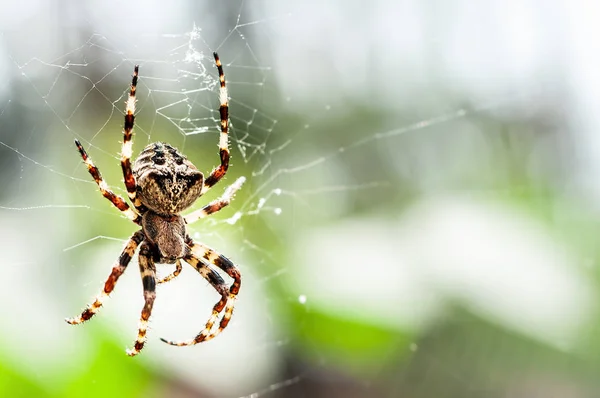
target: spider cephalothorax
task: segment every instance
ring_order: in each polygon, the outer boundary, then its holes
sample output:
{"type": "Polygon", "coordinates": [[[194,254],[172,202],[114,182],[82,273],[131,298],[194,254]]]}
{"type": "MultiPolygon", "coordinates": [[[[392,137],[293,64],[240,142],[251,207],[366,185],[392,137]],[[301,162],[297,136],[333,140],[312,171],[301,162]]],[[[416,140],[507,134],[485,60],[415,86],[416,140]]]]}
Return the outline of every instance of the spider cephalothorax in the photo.
{"type": "Polygon", "coordinates": [[[154,143],[147,146],[140,154],[133,166],[133,174],[137,182],[137,194],[142,204],[151,210],[159,214],[177,214],[192,205],[201,194],[204,179],[202,173],[182,154],[175,148],[165,143],[154,143]]]}
{"type": "Polygon", "coordinates": [[[193,241],[186,232],[186,226],[219,210],[228,205],[245,180],[242,176],[228,187],[222,197],[184,217],[178,213],[189,207],[201,196],[225,176],[229,163],[228,136],[228,98],[223,70],[218,55],[214,53],[215,62],[219,72],[220,90],[220,120],[221,130],[219,143],[220,165],[213,170],[207,178],[177,149],[166,143],[152,143],[142,151],[132,167],[131,162],[135,106],[135,97],[139,68],[135,66],[125,114],[121,162],[126,190],[135,210],[122,198],[110,190],[80,142],[76,140],[76,146],[90,173],[98,185],[102,194],[125,215],[142,228],[131,236],[105,284],[103,291],[78,317],[66,319],[69,324],[79,324],[91,318],[101,307],[104,301],[113,290],[118,278],[122,275],[139,245],[139,262],[145,301],[140,320],[138,335],[133,349],[126,351],[131,356],[138,354],[145,345],[147,328],[156,295],[156,284],[167,282],[179,275],[182,268],[180,259],[190,264],[215,288],[221,298],[213,307],[212,314],[202,331],[192,340],[181,342],[163,341],[176,346],[190,345],[209,340],[217,335],[228,325],[241,284],[241,273],[230,260],[204,245],[193,241]],[[162,279],[157,279],[155,263],[173,263],[177,266],[174,272],[162,279]],[[220,275],[211,265],[218,267],[234,280],[229,288],[220,275]],[[211,331],[220,314],[223,314],[216,331],[211,331]]]}

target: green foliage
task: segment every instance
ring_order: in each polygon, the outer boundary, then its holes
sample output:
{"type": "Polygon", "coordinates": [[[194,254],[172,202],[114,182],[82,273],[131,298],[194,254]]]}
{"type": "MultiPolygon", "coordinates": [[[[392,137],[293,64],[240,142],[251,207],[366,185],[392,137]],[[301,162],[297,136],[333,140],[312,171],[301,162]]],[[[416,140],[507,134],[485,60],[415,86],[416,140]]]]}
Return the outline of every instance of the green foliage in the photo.
{"type": "Polygon", "coordinates": [[[301,325],[296,331],[299,350],[315,362],[336,363],[339,367],[362,377],[371,377],[376,375],[392,361],[396,362],[401,359],[409,357],[411,353],[410,346],[415,340],[416,336],[408,332],[403,332],[396,329],[377,327],[365,320],[345,318],[314,309],[307,313],[305,306],[294,304],[292,310],[295,325],[301,325]]]}
{"type": "Polygon", "coordinates": [[[7,359],[0,356],[0,396],[13,398],[22,397],[50,398],[103,397],[143,397],[148,398],[154,384],[151,371],[141,363],[139,358],[131,358],[125,355],[123,348],[118,346],[111,338],[110,334],[98,333],[94,338],[95,349],[88,352],[94,356],[88,361],[89,366],[75,371],[71,368],[59,369],[47,369],[57,383],[45,383],[41,381],[32,379],[26,372],[19,372],[12,368],[7,359]]]}

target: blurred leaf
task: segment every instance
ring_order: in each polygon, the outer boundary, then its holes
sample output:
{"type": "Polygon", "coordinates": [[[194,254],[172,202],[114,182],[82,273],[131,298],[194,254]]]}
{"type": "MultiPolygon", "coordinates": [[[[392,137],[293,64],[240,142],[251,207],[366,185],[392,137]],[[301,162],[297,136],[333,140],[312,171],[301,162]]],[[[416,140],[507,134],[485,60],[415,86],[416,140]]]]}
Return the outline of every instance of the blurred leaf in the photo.
{"type": "Polygon", "coordinates": [[[123,348],[110,341],[103,339],[99,336],[97,343],[99,348],[97,356],[91,364],[89,368],[85,370],[65,388],[62,397],[78,397],[85,396],[90,398],[97,397],[134,397],[138,396],[147,398],[154,381],[148,383],[153,374],[143,366],[139,357],[131,358],[126,355],[123,348]]]}
{"type": "Polygon", "coordinates": [[[35,382],[31,380],[24,375],[17,372],[12,369],[5,363],[0,356],[0,397],[10,397],[14,398],[23,397],[36,397],[41,398],[46,397],[50,397],[51,395],[35,382]]]}
{"type": "Polygon", "coordinates": [[[325,360],[326,363],[334,363],[363,377],[373,376],[380,373],[388,361],[396,361],[411,353],[410,344],[415,341],[415,336],[407,332],[400,332],[394,329],[385,329],[357,319],[346,319],[321,312],[316,308],[312,308],[308,314],[305,307],[300,305],[294,305],[293,314],[296,319],[295,325],[303,325],[296,330],[302,346],[302,352],[317,361],[325,360]]]}

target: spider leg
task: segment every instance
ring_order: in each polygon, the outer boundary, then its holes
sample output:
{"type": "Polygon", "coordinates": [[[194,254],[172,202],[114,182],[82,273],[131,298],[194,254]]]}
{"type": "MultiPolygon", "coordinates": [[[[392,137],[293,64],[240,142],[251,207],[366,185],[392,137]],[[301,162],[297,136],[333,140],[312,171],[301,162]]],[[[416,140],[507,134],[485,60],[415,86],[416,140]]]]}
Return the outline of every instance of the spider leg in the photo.
{"type": "Polygon", "coordinates": [[[228,274],[234,281],[229,290],[227,304],[222,318],[217,329],[209,334],[211,328],[217,317],[220,312],[215,315],[214,311],[223,300],[218,303],[213,310],[213,314],[206,326],[204,330],[199,333],[194,340],[186,342],[171,342],[162,340],[170,344],[181,346],[193,344],[203,341],[208,341],[215,337],[225,329],[229,323],[233,313],[235,302],[241,286],[241,275],[238,269],[229,259],[210,248],[200,243],[194,243],[189,237],[187,243],[191,248],[192,252],[197,251],[202,259],[211,264],[215,265],[228,274]]]}
{"type": "Polygon", "coordinates": [[[132,172],[131,162],[132,152],[132,140],[135,116],[134,117],[136,100],[136,89],[138,77],[139,66],[135,65],[129,94],[125,110],[123,133],[123,139],[121,155],[121,165],[124,177],[124,181],[129,197],[135,208],[139,211],[142,206],[141,201],[137,197],[136,182],[132,172]]]}
{"type": "Polygon", "coordinates": [[[179,258],[176,262],[176,268],[174,272],[159,280],[157,280],[157,284],[160,284],[165,283],[175,278],[179,275],[182,270],[182,267],[179,258]]]}
{"type": "Polygon", "coordinates": [[[146,339],[148,323],[156,296],[156,270],[150,245],[145,241],[140,248],[140,252],[138,257],[141,277],[143,286],[145,303],[141,313],[137,338],[133,349],[127,349],[126,353],[130,356],[135,356],[143,349],[146,339]]]}
{"type": "Polygon", "coordinates": [[[103,196],[106,198],[128,218],[137,224],[141,224],[141,217],[133,210],[130,207],[124,199],[117,195],[109,189],[106,183],[103,179],[99,170],[95,165],[79,141],[75,139],[75,143],[79,152],[91,175],[97,184],[103,196]]]}
{"type": "Polygon", "coordinates": [[[197,251],[208,262],[215,265],[225,272],[228,276],[232,278],[233,282],[229,289],[229,293],[228,302],[223,316],[220,322],[217,330],[213,332],[204,339],[204,342],[215,337],[225,329],[229,323],[232,316],[237,296],[241,287],[241,274],[239,270],[229,259],[210,248],[200,243],[196,243],[190,240],[187,245],[191,245],[192,251],[197,251]]]}
{"type": "Polygon", "coordinates": [[[92,318],[98,311],[101,307],[104,301],[114,289],[116,283],[118,279],[124,272],[134,254],[139,244],[144,238],[142,231],[138,231],[132,235],[132,236],[125,246],[116,265],[113,267],[112,271],[105,284],[103,291],[98,295],[93,303],[87,306],[80,316],[71,318],[64,319],[70,324],[79,324],[92,318]]]}
{"type": "Polygon", "coordinates": [[[213,169],[209,176],[205,179],[201,194],[203,194],[207,191],[225,176],[228,168],[230,155],[228,147],[228,129],[229,125],[228,106],[228,94],[225,81],[225,78],[221,62],[217,53],[213,52],[215,61],[219,74],[220,87],[219,92],[219,97],[220,105],[219,109],[221,130],[219,144],[221,164],[217,167],[213,169]]]}
{"type": "Polygon", "coordinates": [[[229,204],[233,198],[237,190],[239,190],[245,181],[245,177],[240,177],[231,185],[226,189],[223,195],[219,198],[211,202],[202,208],[193,212],[188,215],[184,217],[187,224],[191,224],[195,222],[199,219],[204,218],[220,210],[229,204]]]}
{"type": "Polygon", "coordinates": [[[161,338],[162,341],[170,345],[183,346],[193,345],[208,339],[210,332],[219,315],[224,309],[227,303],[229,295],[229,289],[222,277],[214,270],[204,263],[202,259],[193,254],[188,254],[184,259],[198,271],[211,285],[221,295],[221,299],[214,305],[212,313],[203,330],[192,340],[176,342],[161,338]]]}

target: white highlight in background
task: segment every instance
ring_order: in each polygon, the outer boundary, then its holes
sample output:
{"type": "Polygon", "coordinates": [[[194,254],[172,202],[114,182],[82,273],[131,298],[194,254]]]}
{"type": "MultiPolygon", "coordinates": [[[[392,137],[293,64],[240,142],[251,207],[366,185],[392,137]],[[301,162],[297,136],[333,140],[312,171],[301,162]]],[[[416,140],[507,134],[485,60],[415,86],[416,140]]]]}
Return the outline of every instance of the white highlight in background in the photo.
{"type": "Polygon", "coordinates": [[[359,219],[336,224],[331,227],[306,232],[303,238],[298,240],[289,281],[296,290],[311,298],[312,305],[339,315],[407,330],[419,330],[445,314],[445,303],[457,303],[483,318],[562,349],[570,348],[593,317],[597,300],[592,285],[576,257],[537,223],[526,215],[494,203],[462,198],[446,198],[422,202],[414,207],[398,222],[379,219],[359,219]]]}

